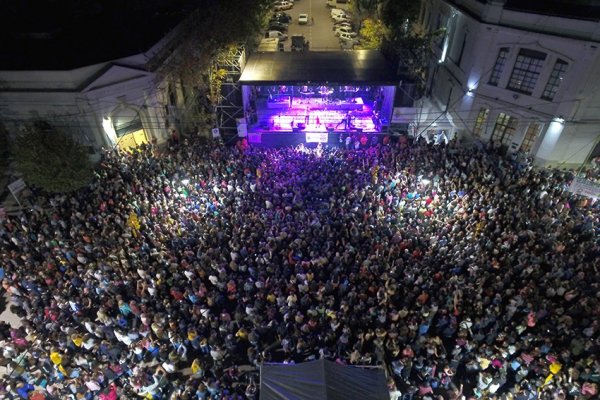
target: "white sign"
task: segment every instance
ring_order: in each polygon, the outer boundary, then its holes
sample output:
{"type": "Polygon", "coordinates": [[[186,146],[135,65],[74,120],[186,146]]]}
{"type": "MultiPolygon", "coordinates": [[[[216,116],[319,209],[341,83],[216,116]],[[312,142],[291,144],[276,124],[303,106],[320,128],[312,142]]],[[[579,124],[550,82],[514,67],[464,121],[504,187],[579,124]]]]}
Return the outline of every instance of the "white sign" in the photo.
{"type": "Polygon", "coordinates": [[[8,185],[8,187],[9,191],[14,195],[16,195],[25,189],[26,185],[23,179],[19,179],[8,185]]]}
{"type": "Polygon", "coordinates": [[[212,131],[212,137],[215,138],[220,138],[220,133],[219,128],[213,128],[212,131]]]}
{"type": "Polygon", "coordinates": [[[328,134],[327,132],[323,133],[313,132],[308,132],[304,135],[306,135],[306,142],[309,143],[328,143],[328,134]]]}
{"type": "Polygon", "coordinates": [[[391,119],[391,123],[399,124],[402,123],[410,123],[417,119],[418,112],[416,108],[408,107],[394,107],[391,119]]]}
{"type": "Polygon", "coordinates": [[[586,196],[591,198],[596,199],[600,198],[600,186],[584,179],[576,177],[571,184],[568,190],[575,194],[586,196]]]}
{"type": "Polygon", "coordinates": [[[245,123],[241,123],[237,125],[237,129],[238,137],[246,137],[248,134],[247,128],[247,124],[245,123]]]}

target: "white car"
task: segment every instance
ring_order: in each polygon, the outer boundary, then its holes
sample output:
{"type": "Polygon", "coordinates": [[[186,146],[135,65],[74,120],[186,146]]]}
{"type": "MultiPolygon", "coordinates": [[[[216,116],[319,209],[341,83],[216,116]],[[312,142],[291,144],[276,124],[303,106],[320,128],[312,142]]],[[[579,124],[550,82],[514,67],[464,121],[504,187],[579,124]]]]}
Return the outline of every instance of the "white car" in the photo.
{"type": "Polygon", "coordinates": [[[356,37],[357,35],[358,34],[354,32],[351,27],[347,26],[338,26],[340,27],[336,27],[334,31],[336,36],[339,36],[343,33],[348,35],[351,37],[356,37]]]}
{"type": "Polygon", "coordinates": [[[280,2],[275,4],[274,9],[276,11],[280,11],[292,9],[294,4],[293,3],[293,2],[286,1],[282,1],[280,2]]]}
{"type": "Polygon", "coordinates": [[[336,16],[341,16],[341,15],[345,16],[347,15],[346,11],[345,11],[341,9],[332,9],[330,15],[331,13],[331,18],[333,18],[336,16]]]}
{"type": "Polygon", "coordinates": [[[279,31],[267,31],[265,34],[265,38],[275,38],[280,40],[278,41],[284,41],[288,39],[288,35],[283,33],[279,31]]]}
{"type": "Polygon", "coordinates": [[[348,33],[340,33],[339,36],[340,42],[344,42],[346,44],[350,44],[348,43],[355,44],[359,44],[359,40],[355,37],[347,34],[348,33]]]}
{"type": "Polygon", "coordinates": [[[298,23],[301,24],[308,24],[308,18],[309,20],[308,14],[299,14],[298,19],[298,23]]]}
{"type": "Polygon", "coordinates": [[[332,18],[334,22],[351,22],[351,19],[348,17],[344,15],[337,15],[332,18]]]}

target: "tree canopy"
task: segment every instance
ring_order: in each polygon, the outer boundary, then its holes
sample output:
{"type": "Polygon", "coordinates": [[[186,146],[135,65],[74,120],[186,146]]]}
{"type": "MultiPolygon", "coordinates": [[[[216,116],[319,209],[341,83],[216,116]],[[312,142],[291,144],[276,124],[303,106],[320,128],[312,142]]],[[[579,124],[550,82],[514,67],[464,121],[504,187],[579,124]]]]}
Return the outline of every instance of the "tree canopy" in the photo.
{"type": "Polygon", "coordinates": [[[360,34],[363,40],[362,47],[366,49],[380,49],[385,35],[386,28],[381,21],[377,19],[368,18],[362,21],[362,26],[360,30],[360,34]]]}
{"type": "Polygon", "coordinates": [[[91,179],[93,175],[92,165],[85,148],[78,143],[68,134],[48,128],[42,123],[37,123],[16,138],[13,149],[17,170],[22,174],[25,181],[31,185],[52,193],[58,193],[74,191],[86,185],[91,179]]]}
{"type": "Polygon", "coordinates": [[[397,39],[403,36],[410,34],[410,24],[413,24],[417,19],[420,7],[420,1],[410,0],[388,0],[383,3],[381,11],[381,19],[388,29],[391,40],[397,39]]]}
{"type": "Polygon", "coordinates": [[[180,48],[167,64],[168,69],[185,81],[192,82],[196,87],[207,83],[201,81],[201,75],[208,72],[208,68],[214,57],[220,50],[229,46],[240,43],[245,43],[249,37],[257,35],[263,25],[265,16],[270,8],[271,0],[230,0],[224,1],[202,0],[199,6],[187,20],[182,35],[183,39],[180,48]]]}
{"type": "Polygon", "coordinates": [[[183,22],[176,49],[165,61],[161,60],[159,73],[165,78],[185,87],[186,91],[193,94],[186,99],[186,111],[182,117],[184,121],[183,126],[194,126],[203,128],[214,126],[213,107],[218,103],[222,73],[216,73],[212,65],[217,55],[226,49],[235,47],[241,43],[247,43],[257,37],[265,22],[265,17],[271,6],[271,0],[199,0],[197,9],[183,22]]]}

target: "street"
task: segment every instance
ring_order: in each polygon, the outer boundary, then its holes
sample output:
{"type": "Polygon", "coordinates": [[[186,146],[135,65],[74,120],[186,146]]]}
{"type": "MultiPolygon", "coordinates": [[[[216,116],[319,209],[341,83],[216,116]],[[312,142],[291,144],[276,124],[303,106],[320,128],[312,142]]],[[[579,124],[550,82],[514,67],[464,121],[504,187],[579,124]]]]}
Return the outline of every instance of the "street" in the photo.
{"type": "MultiPolygon", "coordinates": [[[[288,33],[289,37],[300,34],[305,36],[310,45],[310,51],[335,51],[340,50],[339,38],[334,35],[333,28],[333,22],[331,18],[331,7],[327,7],[326,0],[296,0],[294,6],[291,10],[287,10],[286,13],[290,14],[293,18],[292,22],[289,26],[288,33]],[[298,15],[304,13],[309,15],[309,23],[306,25],[298,25],[298,15]]],[[[290,51],[291,44],[291,40],[285,41],[285,51],[290,51]]],[[[335,8],[348,8],[348,4],[339,5],[335,8]]]]}

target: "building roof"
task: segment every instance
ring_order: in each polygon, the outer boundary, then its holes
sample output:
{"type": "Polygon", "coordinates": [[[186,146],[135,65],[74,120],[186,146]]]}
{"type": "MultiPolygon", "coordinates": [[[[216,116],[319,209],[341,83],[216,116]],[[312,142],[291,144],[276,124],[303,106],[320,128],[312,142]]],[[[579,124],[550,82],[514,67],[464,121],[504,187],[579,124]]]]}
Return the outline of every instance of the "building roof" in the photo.
{"type": "Polygon", "coordinates": [[[355,51],[341,51],[325,52],[315,51],[293,52],[273,52],[255,53],[249,59],[242,73],[239,83],[256,85],[287,84],[294,85],[307,83],[374,84],[385,85],[399,83],[395,72],[381,53],[375,50],[357,50],[355,51]]]}
{"type": "Polygon", "coordinates": [[[0,70],[69,70],[138,54],[148,50],[185,18],[193,6],[191,0],[150,0],[141,2],[133,0],[101,0],[83,1],[61,0],[28,0],[30,1],[2,2],[0,9],[4,17],[0,29],[0,70]]]}
{"type": "Polygon", "coordinates": [[[511,0],[507,0],[503,8],[518,11],[568,18],[591,20],[600,20],[600,1],[598,0],[511,0]]]}

